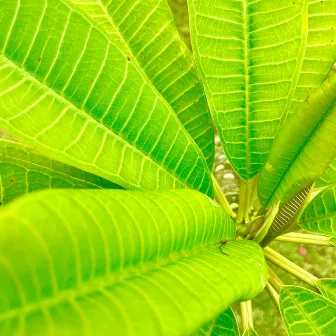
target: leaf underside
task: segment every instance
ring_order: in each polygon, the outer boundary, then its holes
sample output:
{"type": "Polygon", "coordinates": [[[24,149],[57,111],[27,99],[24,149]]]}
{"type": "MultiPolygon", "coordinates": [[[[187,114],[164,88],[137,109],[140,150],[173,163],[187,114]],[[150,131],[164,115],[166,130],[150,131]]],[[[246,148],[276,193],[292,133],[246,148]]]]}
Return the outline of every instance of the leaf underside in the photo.
{"type": "Polygon", "coordinates": [[[209,195],[213,195],[210,173],[205,160],[199,148],[184,128],[174,112],[127,53],[118,38],[114,39],[66,0],[20,0],[1,3],[2,14],[0,44],[0,126],[20,141],[34,147],[42,154],[110,180],[126,188],[152,190],[190,187],[199,190],[209,195]]]}
{"type": "Polygon", "coordinates": [[[121,1],[97,0],[69,0],[74,4],[82,9],[93,19],[97,21],[100,25],[112,38],[119,37],[121,42],[130,53],[129,57],[140,66],[151,82],[163,97],[171,106],[186,129],[194,139],[203,152],[210,168],[212,168],[214,156],[214,131],[204,92],[188,49],[180,38],[176,28],[172,14],[166,1],[156,0],[139,1],[135,0],[121,1]]]}
{"type": "Polygon", "coordinates": [[[102,178],[88,173],[78,169],[50,159],[37,153],[27,146],[16,142],[0,139],[0,203],[4,204],[21,195],[37,190],[53,188],[75,188],[77,189],[90,188],[120,189],[120,186],[102,178]]]}
{"type": "Polygon", "coordinates": [[[336,334],[336,305],[324,297],[304,288],[292,286],[285,286],[281,289],[280,296],[280,307],[282,316],[289,335],[294,336],[304,335],[309,336],[314,336],[318,335],[323,336],[330,336],[336,334]]]}
{"type": "Polygon", "coordinates": [[[307,36],[308,9],[306,0],[256,1],[220,1],[188,0],[189,5],[191,36],[196,62],[204,84],[210,108],[225,152],[233,167],[244,180],[252,179],[260,170],[266,160],[274,138],[281,123],[285,118],[289,108],[299,76],[300,68],[302,64],[307,36]]]}
{"type": "Polygon", "coordinates": [[[268,207],[279,199],[283,203],[288,202],[299,192],[317,180],[331,163],[336,153],[336,129],[334,126],[336,122],[336,75],[334,75],[323,82],[321,86],[311,92],[308,98],[302,103],[297,111],[289,116],[285,125],[279,132],[275,140],[270,154],[259,176],[258,189],[259,200],[264,207],[268,207]]]}
{"type": "Polygon", "coordinates": [[[329,236],[336,237],[336,185],[334,185],[320,192],[308,205],[302,215],[300,219],[299,225],[306,230],[322,234],[329,236]]]}
{"type": "Polygon", "coordinates": [[[201,193],[185,190],[165,192],[144,192],[112,190],[68,190],[34,192],[4,207],[0,214],[0,286],[3,294],[0,303],[0,334],[8,336],[23,333],[27,336],[51,335],[55,333],[62,336],[103,335],[188,335],[194,333],[236,301],[249,300],[262,290],[267,280],[267,270],[262,250],[256,243],[247,241],[235,241],[235,227],[229,216],[213,201],[201,193]],[[220,251],[220,242],[223,238],[230,241],[226,244],[220,251]]]}
{"type": "Polygon", "coordinates": [[[322,175],[316,182],[315,185],[317,188],[322,187],[329,186],[333,184],[336,184],[336,156],[331,163],[322,175]]]}

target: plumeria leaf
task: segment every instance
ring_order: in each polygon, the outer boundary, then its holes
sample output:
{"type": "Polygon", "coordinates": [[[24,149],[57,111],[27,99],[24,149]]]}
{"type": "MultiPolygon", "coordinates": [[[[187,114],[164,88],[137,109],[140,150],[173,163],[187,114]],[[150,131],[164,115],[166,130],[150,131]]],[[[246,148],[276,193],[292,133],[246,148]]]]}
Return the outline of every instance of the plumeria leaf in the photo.
{"type": "Polygon", "coordinates": [[[306,230],[322,234],[336,238],[336,184],[326,189],[323,190],[316,196],[313,199],[308,205],[304,211],[300,219],[299,225],[306,230]]]}
{"type": "Polygon", "coordinates": [[[205,195],[195,191],[187,190],[160,192],[148,192],[113,190],[67,190],[41,191],[29,194],[9,204],[0,211],[0,285],[2,296],[0,303],[0,334],[8,336],[16,335],[24,330],[24,336],[49,335],[55,332],[61,336],[104,335],[187,335],[195,333],[207,322],[215,318],[235,301],[249,300],[262,290],[268,275],[262,250],[254,241],[235,241],[235,225],[221,207],[205,195]],[[230,240],[220,249],[222,239],[230,240]]]}
{"type": "Polygon", "coordinates": [[[256,1],[237,1],[233,0],[221,1],[188,0],[190,17],[191,38],[197,66],[204,85],[210,108],[225,152],[233,167],[244,180],[252,179],[260,170],[266,160],[274,138],[289,109],[299,76],[304,54],[308,31],[308,6],[306,0],[256,1]]]}
{"type": "Polygon", "coordinates": [[[210,173],[205,158],[170,106],[124,48],[120,34],[114,39],[102,28],[67,0],[21,0],[17,1],[7,1],[1,6],[0,41],[0,126],[19,141],[27,144],[51,158],[100,176],[129,189],[153,190],[179,188],[194,188],[212,196],[213,191],[210,173]]]}
{"type": "Polygon", "coordinates": [[[283,286],[280,293],[280,309],[287,331],[290,336],[297,336],[302,335],[313,336],[317,335],[322,336],[330,336],[336,334],[336,305],[329,300],[320,295],[319,295],[312,291],[304,288],[293,286],[283,286]]]}
{"type": "Polygon", "coordinates": [[[91,174],[41,155],[36,152],[27,146],[16,142],[0,139],[0,203],[4,204],[19,196],[36,190],[54,188],[92,188],[119,189],[119,186],[98,176],[91,174]]]}

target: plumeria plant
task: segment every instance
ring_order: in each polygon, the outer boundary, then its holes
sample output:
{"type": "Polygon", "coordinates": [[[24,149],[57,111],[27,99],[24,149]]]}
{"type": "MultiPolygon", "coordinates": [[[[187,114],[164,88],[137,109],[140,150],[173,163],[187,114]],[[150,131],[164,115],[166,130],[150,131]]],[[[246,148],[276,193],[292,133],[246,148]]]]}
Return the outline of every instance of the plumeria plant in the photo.
{"type": "Polygon", "coordinates": [[[319,279],[268,246],[272,240],[331,246],[336,242],[336,77],[331,70],[336,58],[336,0],[188,0],[192,52],[181,38],[167,0],[0,0],[0,127],[3,131],[0,142],[0,334],[4,336],[197,335],[254,335],[251,300],[265,288],[280,313],[289,335],[336,335],[336,279],[319,279]],[[238,207],[225,193],[213,174],[215,132],[219,137],[226,157],[240,182],[238,207]],[[310,289],[283,283],[269,264],[276,265],[304,282],[310,289]],[[241,329],[230,306],[240,301],[241,329]]]}

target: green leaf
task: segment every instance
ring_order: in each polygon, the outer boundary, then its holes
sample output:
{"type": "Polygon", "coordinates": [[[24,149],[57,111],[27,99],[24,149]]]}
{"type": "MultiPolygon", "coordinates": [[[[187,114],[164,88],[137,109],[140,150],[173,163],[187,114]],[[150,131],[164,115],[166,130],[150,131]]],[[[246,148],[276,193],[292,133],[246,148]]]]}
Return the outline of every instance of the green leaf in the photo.
{"type": "Polygon", "coordinates": [[[78,9],[72,6],[65,0],[24,0],[7,2],[1,9],[2,13],[0,43],[0,126],[20,141],[29,145],[47,156],[110,180],[126,188],[151,190],[192,187],[212,196],[213,192],[210,173],[202,152],[185,129],[172,109],[157,91],[135,62],[127,53],[118,39],[112,40],[108,33],[91,21],[78,9]]]}
{"type": "Polygon", "coordinates": [[[333,302],[336,303],[336,279],[321,279],[317,281],[316,284],[322,295],[326,297],[333,302]]]}
{"type": "Polygon", "coordinates": [[[299,106],[307,97],[311,91],[313,89],[319,86],[325,79],[333,65],[336,59],[336,0],[309,0],[308,11],[308,36],[306,50],[298,84],[293,99],[290,110],[291,113],[295,113],[299,106]]]}
{"type": "Polygon", "coordinates": [[[320,192],[308,205],[302,215],[300,219],[299,225],[306,230],[322,234],[329,236],[336,237],[336,184],[320,192]]]}
{"type": "Polygon", "coordinates": [[[138,1],[134,0],[121,1],[97,0],[69,0],[81,8],[91,17],[98,22],[110,35],[113,41],[115,34],[119,37],[131,60],[139,66],[162,96],[169,103],[184,126],[202,150],[210,168],[212,168],[214,157],[214,131],[204,92],[188,49],[180,38],[175,25],[173,16],[168,5],[167,1],[155,0],[138,1]]]}
{"type": "Polygon", "coordinates": [[[317,188],[322,187],[329,186],[333,184],[336,184],[336,156],[324,172],[320,178],[316,181],[315,185],[317,188]]]}
{"type": "Polygon", "coordinates": [[[205,326],[201,328],[199,332],[194,335],[196,336],[240,336],[238,325],[234,314],[231,308],[229,308],[223,313],[211,322],[206,324],[205,326]]]}
{"type": "Polygon", "coordinates": [[[108,188],[118,189],[121,187],[103,178],[88,173],[78,169],[50,159],[39,154],[27,146],[11,141],[0,139],[0,203],[4,204],[19,196],[35,190],[54,188],[108,188]]]}
{"type": "Polygon", "coordinates": [[[262,249],[256,243],[248,241],[231,241],[235,236],[235,226],[228,215],[212,200],[199,192],[188,190],[146,193],[135,191],[109,190],[68,190],[43,191],[29,194],[15,201],[0,211],[0,286],[2,293],[0,304],[0,333],[7,336],[16,335],[24,329],[25,336],[49,335],[55,332],[63,336],[102,335],[188,335],[194,333],[236,301],[249,300],[262,290],[267,280],[267,270],[262,249]],[[221,248],[220,243],[222,239],[231,240],[221,248]]]}
{"type": "Polygon", "coordinates": [[[289,335],[294,336],[304,335],[311,336],[315,335],[326,336],[336,335],[336,305],[327,299],[309,290],[300,287],[292,286],[285,286],[281,288],[280,297],[280,308],[283,319],[289,335]]]}
{"type": "Polygon", "coordinates": [[[283,203],[287,203],[298,193],[317,180],[329,165],[336,153],[336,128],[334,127],[336,119],[336,74],[323,82],[321,86],[313,90],[297,112],[290,115],[285,125],[279,132],[273,144],[271,152],[259,176],[258,193],[261,204],[266,207],[279,200],[283,203]]]}
{"type": "Polygon", "coordinates": [[[266,160],[274,138],[282,121],[286,116],[294,93],[303,59],[307,35],[308,9],[306,0],[256,1],[218,1],[188,0],[192,43],[197,65],[204,85],[210,107],[226,154],[234,168],[244,180],[250,179],[258,173],[266,160]]]}

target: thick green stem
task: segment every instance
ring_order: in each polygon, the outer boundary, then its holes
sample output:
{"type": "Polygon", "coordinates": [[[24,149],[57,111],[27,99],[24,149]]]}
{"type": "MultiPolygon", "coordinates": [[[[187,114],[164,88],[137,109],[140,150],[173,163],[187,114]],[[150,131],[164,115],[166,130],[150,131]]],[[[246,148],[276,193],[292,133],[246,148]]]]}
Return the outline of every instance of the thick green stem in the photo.
{"type": "Polygon", "coordinates": [[[250,327],[253,328],[252,306],[252,301],[244,301],[246,302],[241,302],[240,305],[242,321],[243,330],[245,331],[246,329],[250,327]]]}
{"type": "Polygon", "coordinates": [[[280,312],[279,299],[279,294],[273,287],[270,283],[267,283],[266,285],[266,289],[269,295],[277,310],[280,312]]]}
{"type": "Polygon", "coordinates": [[[237,223],[241,223],[244,221],[244,217],[245,205],[246,199],[248,195],[247,194],[247,184],[245,181],[241,180],[240,187],[239,204],[238,208],[238,212],[236,221],[237,223]]]}
{"type": "Polygon", "coordinates": [[[215,193],[215,198],[218,204],[220,204],[223,208],[232,218],[236,217],[236,215],[232,208],[231,208],[229,203],[222,190],[216,178],[212,175],[212,179],[214,187],[215,193]]]}
{"type": "Polygon", "coordinates": [[[276,290],[277,293],[280,293],[281,288],[285,285],[283,283],[273,270],[269,267],[268,266],[269,278],[268,276],[268,281],[272,287],[276,290]]]}
{"type": "Polygon", "coordinates": [[[267,246],[264,250],[265,258],[273,264],[281,268],[290,274],[294,276],[303,281],[309,285],[315,288],[316,288],[315,282],[319,279],[283,256],[272,249],[268,247],[267,246]]]}
{"type": "Polygon", "coordinates": [[[279,241],[297,243],[312,245],[329,246],[334,246],[331,240],[333,238],[329,237],[320,235],[316,235],[300,233],[297,233],[293,232],[295,233],[290,233],[280,236],[278,236],[275,240],[279,241]]]}

